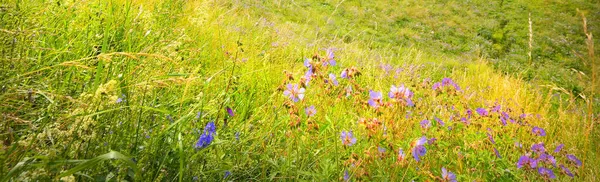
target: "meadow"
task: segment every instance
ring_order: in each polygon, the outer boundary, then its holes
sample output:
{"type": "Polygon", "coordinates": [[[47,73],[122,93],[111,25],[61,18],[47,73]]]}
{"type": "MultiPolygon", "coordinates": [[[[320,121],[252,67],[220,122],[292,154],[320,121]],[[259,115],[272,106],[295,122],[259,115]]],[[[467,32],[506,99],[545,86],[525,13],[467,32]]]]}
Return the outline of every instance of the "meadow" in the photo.
{"type": "Polygon", "coordinates": [[[270,1],[246,0],[223,1],[202,0],[1,0],[0,8],[0,181],[597,181],[600,176],[599,145],[600,82],[598,78],[597,38],[600,34],[600,2],[591,0],[559,1],[481,1],[424,1],[282,0],[270,1]]]}

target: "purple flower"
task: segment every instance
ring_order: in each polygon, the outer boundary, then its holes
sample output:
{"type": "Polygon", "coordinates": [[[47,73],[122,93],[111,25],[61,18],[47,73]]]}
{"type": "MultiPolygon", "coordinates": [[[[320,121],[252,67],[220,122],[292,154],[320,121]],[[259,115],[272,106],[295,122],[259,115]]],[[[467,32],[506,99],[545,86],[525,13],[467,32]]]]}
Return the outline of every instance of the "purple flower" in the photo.
{"type": "Polygon", "coordinates": [[[516,143],[515,141],[515,146],[519,148],[522,148],[522,144],[517,141],[516,143]]]}
{"type": "Polygon", "coordinates": [[[235,133],[235,138],[238,142],[240,138],[239,139],[240,133],[239,131],[235,133]]]}
{"type": "Polygon", "coordinates": [[[384,154],[386,151],[386,149],[384,147],[378,146],[378,151],[380,154],[384,154]]]}
{"type": "Polygon", "coordinates": [[[297,102],[303,99],[305,90],[304,88],[298,88],[300,87],[296,84],[288,84],[287,86],[287,90],[284,91],[284,95],[290,98],[292,101],[297,102]]]}
{"type": "Polygon", "coordinates": [[[311,117],[315,115],[317,111],[316,110],[314,105],[312,105],[310,106],[306,108],[305,107],[305,112],[308,117],[311,117]]]}
{"type": "Polygon", "coordinates": [[[560,168],[562,169],[563,173],[564,173],[569,176],[572,177],[574,177],[573,173],[571,173],[571,171],[563,165],[561,163],[560,168]]]}
{"type": "Polygon", "coordinates": [[[227,179],[226,178],[231,175],[231,172],[227,170],[226,172],[225,170],[224,177],[223,179],[227,179]]]}
{"type": "Polygon", "coordinates": [[[483,108],[477,108],[476,111],[480,116],[488,116],[488,114],[489,114],[487,110],[483,108]]]}
{"type": "Polygon", "coordinates": [[[333,50],[333,48],[329,48],[326,50],[327,54],[327,59],[323,64],[324,66],[329,65],[334,66],[336,65],[335,56],[333,50]]]}
{"type": "Polygon", "coordinates": [[[525,155],[524,155],[520,157],[517,163],[517,168],[527,167],[533,169],[535,169],[537,166],[537,160],[531,158],[525,155]]]}
{"type": "Polygon", "coordinates": [[[340,77],[345,79],[349,79],[348,75],[348,71],[349,70],[345,69],[341,72],[340,77]]]}
{"type": "Polygon", "coordinates": [[[537,127],[533,127],[532,132],[533,133],[539,136],[546,136],[546,134],[545,130],[536,126],[537,127]]]}
{"type": "Polygon", "coordinates": [[[356,138],[353,136],[352,131],[347,131],[349,132],[343,131],[342,130],[340,137],[343,145],[350,146],[354,145],[356,142],[356,138]]]}
{"type": "Polygon", "coordinates": [[[493,149],[495,153],[498,158],[502,158],[498,150],[494,147],[493,149]]]}
{"type": "Polygon", "coordinates": [[[414,142],[413,151],[412,149],[413,158],[418,162],[420,161],[421,157],[425,155],[426,153],[426,149],[424,146],[424,145],[427,141],[427,138],[424,136],[418,139],[418,140],[414,142]]]}
{"type": "Polygon", "coordinates": [[[539,168],[538,169],[538,173],[544,177],[545,178],[553,179],[556,178],[555,174],[552,172],[553,171],[547,168],[541,167],[539,168]]]}
{"type": "Polygon", "coordinates": [[[571,154],[567,154],[566,156],[568,159],[569,160],[574,163],[576,163],[574,164],[579,167],[583,164],[582,163],[575,155],[571,154]]]}
{"type": "Polygon", "coordinates": [[[442,172],[442,180],[448,182],[454,182],[458,181],[456,179],[456,175],[453,173],[449,171],[447,171],[447,169],[443,167],[441,168],[442,172]]]}
{"type": "Polygon", "coordinates": [[[368,102],[371,107],[378,108],[382,103],[382,97],[381,92],[376,92],[371,90],[369,93],[370,94],[370,98],[368,102]]]}
{"type": "Polygon", "coordinates": [[[564,146],[564,144],[561,144],[557,146],[554,151],[556,153],[560,152],[564,146]]]}
{"type": "Polygon", "coordinates": [[[437,82],[433,84],[432,88],[434,91],[441,90],[441,83],[437,82]]]}
{"type": "Polygon", "coordinates": [[[438,139],[434,137],[429,139],[428,138],[427,144],[431,145],[435,143],[437,140],[438,139]]]}
{"type": "Polygon", "coordinates": [[[462,117],[461,120],[461,122],[467,125],[471,124],[470,123],[465,117],[462,117]]]}
{"type": "Polygon", "coordinates": [[[542,154],[545,153],[545,148],[543,143],[536,143],[538,144],[533,144],[531,148],[531,150],[538,154],[542,154]]]}
{"type": "Polygon", "coordinates": [[[491,112],[500,112],[501,106],[499,105],[494,106],[491,110],[491,112]]]}
{"type": "Polygon", "coordinates": [[[204,132],[207,133],[211,134],[211,135],[215,133],[216,131],[216,127],[214,122],[208,122],[204,129],[204,132]]]}
{"type": "Polygon", "coordinates": [[[434,117],[434,121],[435,119],[440,126],[444,126],[445,124],[440,118],[434,117]]]}
{"type": "Polygon", "coordinates": [[[345,170],[344,172],[344,176],[343,177],[344,181],[349,181],[350,177],[348,170],[345,170]]]}
{"type": "Polygon", "coordinates": [[[421,127],[424,129],[426,129],[430,127],[430,121],[428,120],[422,120],[420,123],[421,127]]]}
{"type": "Polygon", "coordinates": [[[469,118],[471,118],[473,114],[473,111],[470,109],[469,108],[466,112],[469,118]]]}
{"type": "Polygon", "coordinates": [[[551,165],[556,166],[556,159],[551,155],[550,155],[543,153],[542,155],[541,153],[538,159],[539,162],[544,162],[549,164],[553,164],[551,165]]]}
{"type": "Polygon", "coordinates": [[[397,87],[394,85],[392,85],[389,93],[388,94],[389,97],[393,99],[399,99],[397,100],[404,99],[408,99],[412,98],[413,94],[408,88],[403,85],[397,87]]]}
{"type": "Polygon", "coordinates": [[[231,108],[227,107],[226,109],[229,116],[232,117],[235,115],[233,110],[231,108]]]}
{"type": "Polygon", "coordinates": [[[334,86],[338,86],[339,84],[337,80],[335,75],[332,73],[329,74],[329,80],[330,78],[331,82],[334,86]]]}
{"type": "Polygon", "coordinates": [[[312,66],[311,61],[309,58],[305,58],[304,61],[304,66],[308,68],[310,69],[308,70],[312,70],[312,66]]]}
{"type": "Polygon", "coordinates": [[[496,144],[494,139],[492,135],[490,133],[486,133],[488,137],[489,140],[494,144],[496,144]]]}
{"type": "Polygon", "coordinates": [[[196,150],[201,149],[206,147],[213,141],[214,137],[213,138],[212,134],[204,132],[200,137],[194,147],[196,150]]]}

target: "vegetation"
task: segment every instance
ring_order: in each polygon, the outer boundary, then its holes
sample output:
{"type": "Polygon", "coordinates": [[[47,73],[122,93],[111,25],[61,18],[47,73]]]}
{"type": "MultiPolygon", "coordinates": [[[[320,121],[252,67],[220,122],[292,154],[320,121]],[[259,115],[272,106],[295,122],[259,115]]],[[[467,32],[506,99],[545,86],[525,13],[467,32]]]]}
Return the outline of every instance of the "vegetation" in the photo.
{"type": "Polygon", "coordinates": [[[268,2],[256,1],[108,0],[104,1],[36,0],[9,0],[0,2],[0,140],[1,181],[210,181],[307,180],[330,181],[539,181],[543,180],[596,181],[600,174],[598,156],[600,133],[597,129],[600,98],[596,73],[599,61],[594,56],[594,34],[599,35],[600,5],[594,1],[412,1],[278,1],[268,2]]]}

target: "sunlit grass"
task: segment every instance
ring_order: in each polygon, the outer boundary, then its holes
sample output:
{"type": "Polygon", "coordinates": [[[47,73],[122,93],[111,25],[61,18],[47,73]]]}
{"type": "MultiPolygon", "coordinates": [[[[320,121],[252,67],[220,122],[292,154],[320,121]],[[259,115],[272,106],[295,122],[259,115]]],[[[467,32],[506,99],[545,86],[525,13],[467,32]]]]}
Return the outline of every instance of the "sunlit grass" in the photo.
{"type": "MultiPolygon", "coordinates": [[[[195,1],[93,1],[73,3],[67,2],[11,1],[2,5],[2,43],[0,104],[3,145],[1,152],[3,180],[106,180],[110,179],[143,181],[292,180],[344,180],[345,171],[351,180],[379,181],[442,180],[442,166],[456,175],[459,181],[501,181],[544,180],[537,170],[516,169],[519,157],[531,152],[531,144],[545,142],[548,153],[555,155],[558,164],[565,164],[575,175],[575,179],[563,174],[559,167],[544,166],[553,170],[559,180],[594,181],[597,177],[597,129],[587,141],[584,137],[590,122],[575,95],[558,87],[538,86],[517,76],[500,74],[484,56],[452,54],[454,44],[440,52],[431,51],[437,48],[406,42],[401,44],[384,41],[382,37],[403,39],[395,33],[430,42],[429,37],[414,29],[378,28],[388,22],[381,12],[372,12],[374,17],[383,19],[372,29],[352,28],[374,24],[366,19],[353,20],[333,15],[354,12],[361,16],[369,15],[353,5],[372,6],[359,2],[329,2],[321,6],[309,3],[287,5],[278,3],[195,1]],[[320,66],[308,85],[303,99],[293,102],[283,94],[287,84],[300,84],[306,70],[304,58],[325,57],[328,47],[334,50],[337,66],[320,66]],[[405,106],[387,97],[392,85],[404,85],[413,92],[414,107],[405,106]],[[423,136],[437,139],[434,143],[426,144],[427,152],[418,163],[411,153],[416,140],[423,136]],[[216,123],[214,138],[205,148],[196,145],[208,122],[216,123]],[[436,91],[431,87],[444,78],[452,78],[461,89],[436,91]],[[375,109],[368,104],[370,90],[381,92],[385,106],[375,109]],[[500,120],[501,113],[489,111],[497,104],[516,121],[503,126],[500,120]],[[357,142],[346,147],[340,138],[341,131],[352,131],[357,142]],[[341,78],[340,74],[349,67],[361,73],[350,79],[341,78]],[[572,153],[585,163],[578,168],[565,157],[572,153]],[[537,136],[530,131],[535,126],[545,129],[547,136],[537,136]],[[488,117],[477,115],[476,108],[485,108],[492,114],[488,117]],[[308,106],[315,106],[316,114],[310,117],[304,112],[308,106]],[[469,109],[474,112],[466,125],[462,120],[469,109]],[[334,74],[339,82],[337,86],[331,84],[329,73],[334,74]],[[398,160],[398,149],[405,151],[406,159],[398,160]],[[424,129],[420,123],[427,118],[432,124],[424,129]],[[560,144],[566,145],[560,153],[551,152],[560,144]],[[495,138],[495,144],[488,139],[487,132],[495,138]],[[289,12],[289,7],[307,8],[289,12]],[[434,118],[440,118],[445,124],[441,125],[434,118]],[[232,108],[233,114],[228,113],[226,108],[232,108]],[[501,159],[493,150],[498,149],[501,159]]],[[[392,16],[427,17],[436,11],[426,4],[415,4],[405,12],[395,12],[392,16]]],[[[447,26],[462,29],[460,17],[452,17],[447,26]]],[[[390,7],[412,5],[391,3],[390,7]]],[[[320,65],[320,59],[313,59],[314,65],[320,65]]],[[[379,8],[384,4],[371,4],[379,8]]]]}

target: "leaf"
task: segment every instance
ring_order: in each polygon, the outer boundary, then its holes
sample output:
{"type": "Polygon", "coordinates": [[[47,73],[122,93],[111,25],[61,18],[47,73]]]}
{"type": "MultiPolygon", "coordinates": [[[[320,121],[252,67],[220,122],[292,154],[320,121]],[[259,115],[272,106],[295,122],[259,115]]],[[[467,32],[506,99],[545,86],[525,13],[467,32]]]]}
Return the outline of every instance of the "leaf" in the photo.
{"type": "Polygon", "coordinates": [[[106,160],[119,160],[123,162],[134,170],[136,174],[139,174],[139,170],[136,164],[128,157],[118,152],[114,151],[111,151],[107,153],[86,161],[67,171],[61,174],[57,177],[57,179],[65,176],[71,175],[82,170],[89,168],[94,167],[98,165],[102,162],[106,160]]]}

